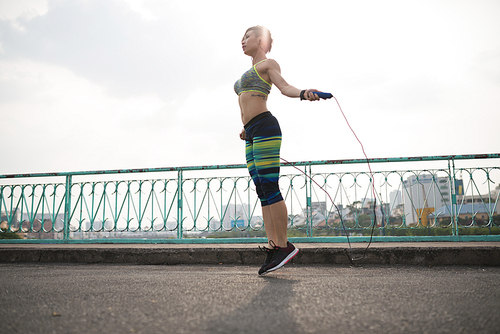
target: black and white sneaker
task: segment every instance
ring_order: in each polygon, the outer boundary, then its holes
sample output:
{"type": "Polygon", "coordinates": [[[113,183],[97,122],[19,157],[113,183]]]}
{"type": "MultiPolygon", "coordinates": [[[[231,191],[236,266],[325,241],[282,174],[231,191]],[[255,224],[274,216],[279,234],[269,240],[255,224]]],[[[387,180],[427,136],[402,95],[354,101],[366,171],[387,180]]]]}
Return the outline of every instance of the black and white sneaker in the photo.
{"type": "Polygon", "coordinates": [[[276,246],[274,248],[274,253],[272,258],[269,264],[262,267],[259,271],[259,275],[264,275],[268,273],[276,270],[280,268],[290,261],[294,257],[296,256],[299,250],[294,245],[287,241],[287,247],[285,248],[280,247],[276,246]]]}

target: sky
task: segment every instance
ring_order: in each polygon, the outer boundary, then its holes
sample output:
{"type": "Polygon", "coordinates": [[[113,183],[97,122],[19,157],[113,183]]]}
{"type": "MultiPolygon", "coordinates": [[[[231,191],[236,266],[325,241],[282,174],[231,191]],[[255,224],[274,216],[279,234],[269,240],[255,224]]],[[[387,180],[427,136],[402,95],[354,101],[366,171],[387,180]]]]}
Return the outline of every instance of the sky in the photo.
{"type": "MultiPolygon", "coordinates": [[[[370,158],[382,158],[466,154],[500,153],[500,2],[496,0],[412,1],[269,1],[265,2],[219,1],[76,0],[20,1],[0,0],[0,174],[237,164],[245,164],[244,143],[238,138],[242,127],[234,83],[251,65],[251,58],[243,54],[240,41],[249,26],[263,25],[271,31],[274,42],[269,58],[277,60],[286,81],[300,89],[313,88],[333,93],[370,158]]],[[[311,102],[287,98],[273,86],[268,103],[269,110],[278,118],[283,132],[282,157],[289,161],[344,159],[363,159],[363,153],[334,100],[311,102]]]]}

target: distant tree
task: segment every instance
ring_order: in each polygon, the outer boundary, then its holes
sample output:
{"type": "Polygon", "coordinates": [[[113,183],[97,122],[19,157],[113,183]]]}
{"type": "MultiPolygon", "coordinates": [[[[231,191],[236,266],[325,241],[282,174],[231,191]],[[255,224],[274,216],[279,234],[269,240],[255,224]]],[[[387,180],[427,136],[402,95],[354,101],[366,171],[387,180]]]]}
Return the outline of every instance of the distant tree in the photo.
{"type": "Polygon", "coordinates": [[[360,201],[355,201],[350,205],[345,206],[349,209],[349,215],[353,215],[359,211],[361,203],[360,201]]]}
{"type": "Polygon", "coordinates": [[[370,215],[366,214],[359,215],[358,222],[361,226],[366,227],[370,226],[372,222],[372,217],[370,215]]]}
{"type": "Polygon", "coordinates": [[[21,239],[21,238],[18,234],[11,232],[7,232],[7,230],[2,228],[2,232],[0,232],[0,239],[21,239]]]}

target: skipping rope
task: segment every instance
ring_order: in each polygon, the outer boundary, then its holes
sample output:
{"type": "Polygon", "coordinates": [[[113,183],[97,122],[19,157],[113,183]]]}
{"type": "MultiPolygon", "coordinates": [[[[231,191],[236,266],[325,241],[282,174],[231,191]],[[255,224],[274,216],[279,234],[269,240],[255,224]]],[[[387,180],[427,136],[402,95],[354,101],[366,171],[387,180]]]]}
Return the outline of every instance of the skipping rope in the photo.
{"type": "MultiPolygon", "coordinates": [[[[318,92],[314,92],[312,93],[317,94],[319,98],[325,99],[334,98],[349,128],[360,145],[368,166],[369,171],[372,185],[372,190],[374,198],[373,209],[373,213],[374,219],[372,225],[369,242],[367,246],[364,251],[362,256],[357,258],[354,257],[349,235],[345,226],[341,211],[335,203],[326,189],[321,186],[310,176],[293,164],[282,158],[280,158],[285,164],[293,167],[299,171],[303,174],[322,190],[323,190],[330,200],[335,207],[340,218],[341,225],[344,232],[346,236],[349,247],[350,253],[350,257],[348,254],[349,261],[354,265],[353,261],[358,261],[364,259],[367,251],[370,246],[372,242],[373,234],[377,222],[376,207],[376,203],[377,201],[375,189],[375,182],[373,174],[369,160],[365,151],[362,143],[351,126],[340,105],[336,97],[330,93],[318,92]]],[[[384,215],[383,209],[381,206],[382,215],[384,215]]]]}

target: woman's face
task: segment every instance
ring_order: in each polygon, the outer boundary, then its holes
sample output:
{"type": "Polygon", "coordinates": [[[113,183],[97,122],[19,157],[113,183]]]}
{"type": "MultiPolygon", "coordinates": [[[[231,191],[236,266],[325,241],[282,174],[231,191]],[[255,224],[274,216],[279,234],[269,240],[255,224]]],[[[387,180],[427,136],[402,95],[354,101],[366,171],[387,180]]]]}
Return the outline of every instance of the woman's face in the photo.
{"type": "Polygon", "coordinates": [[[256,37],[254,31],[251,30],[246,32],[241,42],[242,44],[243,52],[247,55],[251,55],[255,54],[256,50],[258,50],[259,46],[259,38],[256,37]]]}

